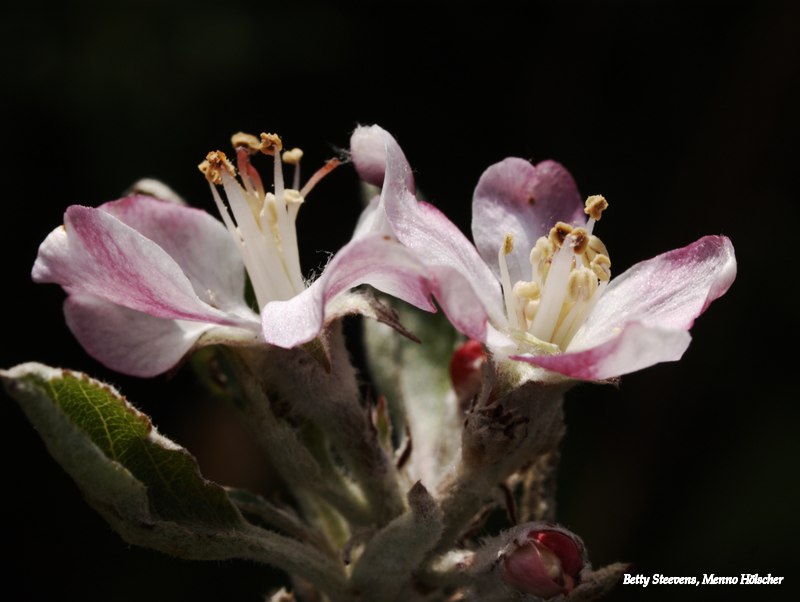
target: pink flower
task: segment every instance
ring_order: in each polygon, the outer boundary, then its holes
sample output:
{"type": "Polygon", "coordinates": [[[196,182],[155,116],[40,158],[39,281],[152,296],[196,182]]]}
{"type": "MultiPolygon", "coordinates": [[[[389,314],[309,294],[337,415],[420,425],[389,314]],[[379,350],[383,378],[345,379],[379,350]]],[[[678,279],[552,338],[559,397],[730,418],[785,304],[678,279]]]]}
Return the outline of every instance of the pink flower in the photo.
{"type": "MultiPolygon", "coordinates": [[[[372,301],[348,290],[364,282],[427,310],[432,310],[426,270],[410,251],[379,233],[362,237],[345,245],[313,283],[307,283],[300,271],[294,222],[297,211],[314,182],[332,167],[321,169],[301,191],[284,189],[280,153],[275,153],[275,193],[265,193],[259,176],[249,163],[247,145],[238,138],[237,151],[244,188],[237,182],[233,168],[222,153],[211,153],[202,167],[209,178],[224,186],[235,224],[212,183],[212,190],[225,225],[203,211],[139,194],[93,208],[71,205],[64,214],[64,225],[55,229],[42,244],[32,272],[33,281],[60,283],[68,294],[64,309],[68,326],[88,353],[110,368],[136,376],[153,376],[174,367],[189,352],[210,344],[298,346],[315,338],[329,321],[348,312],[374,314],[372,301]],[[250,309],[244,299],[246,266],[262,316],[250,309]]],[[[281,150],[278,137],[267,137],[265,148],[281,150]]]]}
{"type": "Polygon", "coordinates": [[[610,260],[605,245],[592,233],[606,200],[591,196],[585,207],[570,174],[559,164],[548,160],[535,166],[523,159],[509,158],[488,168],[480,178],[473,199],[473,235],[476,247],[436,208],[415,199],[410,167],[394,138],[377,126],[357,128],[350,143],[355,166],[373,181],[379,165],[384,165],[384,188],[362,217],[358,233],[390,232],[431,269],[432,290],[455,328],[486,345],[497,356],[523,361],[569,377],[588,380],[608,379],[661,362],[679,360],[690,342],[689,328],[712,301],[725,293],[735,278],[736,264],[732,243],[724,236],[707,236],[690,245],[637,264],[610,282],[610,260]]]}

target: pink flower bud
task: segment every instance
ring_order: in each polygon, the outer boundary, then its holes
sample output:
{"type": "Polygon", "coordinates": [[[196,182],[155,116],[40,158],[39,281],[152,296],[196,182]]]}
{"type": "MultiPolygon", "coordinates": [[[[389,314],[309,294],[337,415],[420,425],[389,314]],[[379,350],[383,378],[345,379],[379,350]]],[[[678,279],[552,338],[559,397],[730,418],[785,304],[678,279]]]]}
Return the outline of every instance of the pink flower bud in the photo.
{"type": "Polygon", "coordinates": [[[461,404],[469,403],[480,390],[483,378],[483,364],[488,360],[480,342],[472,339],[462,345],[454,352],[450,365],[450,376],[457,398],[461,404]]]}
{"type": "Polygon", "coordinates": [[[568,594],[574,587],[583,564],[581,551],[572,539],[556,531],[542,531],[538,532],[529,532],[526,542],[505,558],[502,569],[502,575],[505,582],[516,589],[547,599],[560,594],[568,594]]]}

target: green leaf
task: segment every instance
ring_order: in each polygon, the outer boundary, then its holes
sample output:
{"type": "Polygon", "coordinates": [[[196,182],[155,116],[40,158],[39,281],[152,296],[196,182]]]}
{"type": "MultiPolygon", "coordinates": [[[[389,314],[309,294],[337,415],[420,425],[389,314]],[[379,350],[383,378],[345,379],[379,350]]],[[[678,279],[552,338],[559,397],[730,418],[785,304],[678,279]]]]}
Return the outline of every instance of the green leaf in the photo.
{"type": "Polygon", "coordinates": [[[77,482],[90,504],[104,514],[113,508],[127,522],[171,521],[200,532],[211,533],[232,529],[244,522],[222,487],[202,478],[195,459],[185,450],[159,434],[146,416],[135,409],[114,389],[82,374],[30,363],[0,373],[9,394],[16,399],[45,441],[50,452],[77,482]]]}
{"type": "Polygon", "coordinates": [[[146,416],[136,410],[113,388],[79,373],[28,363],[0,372],[0,377],[10,395],[16,399],[54,457],[78,484],[89,504],[98,511],[127,542],[186,558],[199,559],[246,558],[274,565],[312,583],[336,602],[350,599],[342,563],[306,541],[300,541],[247,523],[221,487],[202,478],[195,460],[187,451],[160,435],[146,416]]]}

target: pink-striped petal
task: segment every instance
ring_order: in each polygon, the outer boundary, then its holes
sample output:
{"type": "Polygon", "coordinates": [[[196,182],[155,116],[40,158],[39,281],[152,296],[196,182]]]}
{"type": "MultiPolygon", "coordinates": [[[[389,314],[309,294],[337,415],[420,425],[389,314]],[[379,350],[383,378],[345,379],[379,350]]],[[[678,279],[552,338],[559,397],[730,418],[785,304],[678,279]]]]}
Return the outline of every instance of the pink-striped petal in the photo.
{"type": "Polygon", "coordinates": [[[424,265],[408,249],[379,234],[349,242],[336,254],[319,278],[308,288],[290,300],[268,303],[261,313],[263,334],[266,342],[284,348],[291,348],[314,339],[322,329],[326,320],[326,307],[339,295],[360,284],[370,284],[375,288],[427,311],[435,312],[436,308],[430,300],[430,278],[424,265]]]}
{"type": "Polygon", "coordinates": [[[613,280],[593,310],[585,325],[569,346],[568,351],[572,352],[592,348],[609,340],[629,322],[640,322],[643,326],[687,330],[709,305],[728,290],[736,276],[736,261],[733,246],[728,238],[721,236],[707,236],[686,247],[668,252],[634,266],[613,280]]]}
{"type": "Polygon", "coordinates": [[[217,326],[209,323],[160,318],[115,304],[93,295],[73,291],[66,300],[64,306],[66,323],[78,341],[90,355],[109,368],[122,373],[142,377],[152,377],[167,371],[181,361],[186,354],[200,346],[216,344],[259,344],[259,331],[217,326]]]}
{"type": "Polygon", "coordinates": [[[204,211],[139,195],[103,204],[98,208],[115,217],[161,247],[178,265],[185,276],[189,279],[196,294],[202,299],[208,299],[208,291],[212,292],[214,298],[210,302],[216,308],[231,312],[248,311],[244,302],[245,269],[241,256],[228,231],[220,221],[204,211]]]}
{"type": "Polygon", "coordinates": [[[511,356],[511,359],[524,361],[570,377],[585,380],[602,380],[637,371],[662,362],[675,361],[681,358],[691,340],[690,334],[685,330],[669,328],[649,327],[637,322],[629,322],[618,335],[600,345],[584,351],[557,355],[527,356],[511,356]]]}
{"type": "MultiPolygon", "coordinates": [[[[364,181],[378,187],[383,187],[387,169],[386,144],[390,144],[400,152],[394,156],[408,167],[408,163],[397,142],[388,132],[376,125],[370,126],[358,126],[351,136],[350,151],[351,157],[359,175],[364,181]]],[[[404,185],[411,193],[415,194],[415,185],[413,175],[410,169],[404,170],[404,185]]]]}
{"type": "Polygon", "coordinates": [[[530,162],[517,158],[508,158],[489,167],[482,175],[474,192],[472,208],[472,231],[476,246],[481,256],[491,268],[496,277],[501,278],[497,255],[506,233],[514,234],[514,250],[506,258],[512,285],[519,280],[528,281],[531,277],[529,254],[539,236],[546,236],[557,221],[573,224],[583,225],[586,221],[583,202],[573,178],[563,166],[553,161],[545,161],[534,166],[530,162]]]}
{"type": "MultiPolygon", "coordinates": [[[[63,226],[53,231],[42,244],[32,272],[33,281],[57,283],[71,290],[95,295],[117,304],[161,318],[188,320],[232,326],[248,326],[253,319],[249,316],[240,317],[214,307],[214,297],[223,290],[196,291],[192,283],[175,260],[160,246],[104,210],[73,206],[65,213],[63,226]],[[205,301],[198,296],[199,291],[205,301]]],[[[166,207],[181,208],[172,204],[156,201],[166,207]]],[[[225,291],[222,297],[227,299],[229,291],[225,291]]]]}

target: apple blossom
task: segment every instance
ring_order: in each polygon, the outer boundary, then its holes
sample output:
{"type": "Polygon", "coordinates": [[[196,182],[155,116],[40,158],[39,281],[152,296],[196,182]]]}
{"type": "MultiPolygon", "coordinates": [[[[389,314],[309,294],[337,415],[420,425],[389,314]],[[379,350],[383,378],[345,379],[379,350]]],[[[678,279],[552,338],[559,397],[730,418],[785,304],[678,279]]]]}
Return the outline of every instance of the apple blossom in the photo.
{"type": "Polygon", "coordinates": [[[357,235],[388,231],[418,255],[431,271],[433,292],[455,328],[484,344],[500,359],[508,357],[577,379],[602,380],[632,372],[660,362],[679,360],[691,340],[687,331],[713,300],[725,293],[735,278],[736,264],[732,243],[724,236],[707,236],[692,244],[640,263],[610,282],[610,257],[604,244],[594,234],[594,228],[608,202],[597,194],[583,204],[571,175],[559,164],[549,160],[536,165],[511,157],[488,168],[480,178],[473,199],[473,245],[437,208],[415,199],[410,167],[395,139],[378,126],[357,128],[350,142],[356,168],[373,182],[379,165],[385,166],[382,194],[371,202],[357,229],[357,235]]]}
{"type": "MultiPolygon", "coordinates": [[[[243,187],[235,179],[236,171],[222,152],[210,153],[201,167],[208,178],[224,225],[203,211],[139,194],[93,208],[71,205],[64,214],[64,225],[55,229],[42,244],[32,272],[33,281],[60,283],[68,294],[64,308],[67,324],[89,354],[116,371],[139,376],[153,376],[172,368],[194,349],[213,344],[244,346],[271,344],[289,348],[314,340],[326,323],[346,313],[356,312],[386,318],[373,301],[348,290],[365,282],[425,309],[432,309],[425,270],[418,260],[400,245],[379,234],[352,241],[339,251],[324,271],[312,284],[304,279],[300,270],[295,220],[300,205],[316,181],[335,166],[334,161],[325,166],[300,190],[284,188],[279,137],[264,134],[261,141],[238,133],[234,138],[243,187]],[[274,193],[266,193],[257,172],[249,163],[249,153],[263,147],[264,153],[275,155],[274,193]],[[252,282],[261,317],[245,303],[245,266],[252,282]],[[213,185],[223,185],[235,224],[213,185]]],[[[296,149],[284,153],[284,161],[296,163],[302,153],[296,149]]]]}

